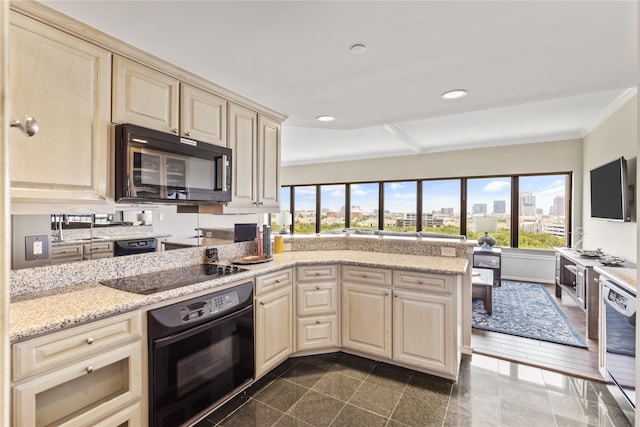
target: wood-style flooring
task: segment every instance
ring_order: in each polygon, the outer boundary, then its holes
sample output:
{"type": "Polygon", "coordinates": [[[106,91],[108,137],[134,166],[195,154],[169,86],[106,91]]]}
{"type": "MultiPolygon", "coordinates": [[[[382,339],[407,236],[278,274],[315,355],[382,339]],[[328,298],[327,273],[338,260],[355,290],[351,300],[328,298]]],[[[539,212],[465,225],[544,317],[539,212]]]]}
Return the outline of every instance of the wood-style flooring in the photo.
{"type": "Polygon", "coordinates": [[[487,355],[502,359],[542,368],[583,378],[599,381],[604,381],[598,369],[598,340],[586,340],[586,315],[573,301],[570,297],[563,295],[562,299],[555,298],[554,285],[545,285],[547,289],[567,316],[576,330],[583,338],[589,349],[584,349],[498,333],[474,329],[472,331],[472,345],[475,353],[487,355]]]}

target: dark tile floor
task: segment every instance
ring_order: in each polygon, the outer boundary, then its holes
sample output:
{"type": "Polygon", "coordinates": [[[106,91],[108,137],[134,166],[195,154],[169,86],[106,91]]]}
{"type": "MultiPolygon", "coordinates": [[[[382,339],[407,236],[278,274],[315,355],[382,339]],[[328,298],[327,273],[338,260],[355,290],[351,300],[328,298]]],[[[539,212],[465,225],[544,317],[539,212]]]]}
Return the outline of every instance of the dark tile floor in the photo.
{"type": "Polygon", "coordinates": [[[350,427],[451,426],[628,426],[626,420],[604,384],[480,355],[463,356],[459,380],[455,383],[422,373],[343,353],[333,353],[323,355],[291,358],[242,393],[198,423],[196,427],[225,426],[247,427],[252,426],[346,426],[350,427]]]}

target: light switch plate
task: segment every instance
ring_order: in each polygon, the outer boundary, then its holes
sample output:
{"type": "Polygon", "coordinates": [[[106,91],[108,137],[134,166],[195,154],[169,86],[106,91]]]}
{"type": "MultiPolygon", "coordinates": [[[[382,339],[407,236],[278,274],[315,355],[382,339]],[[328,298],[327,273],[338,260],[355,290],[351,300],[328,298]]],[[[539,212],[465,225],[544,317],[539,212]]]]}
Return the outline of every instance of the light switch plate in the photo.
{"type": "Polygon", "coordinates": [[[25,260],[30,261],[45,259],[49,258],[48,250],[49,250],[49,235],[38,235],[36,236],[25,236],[25,260]]]}

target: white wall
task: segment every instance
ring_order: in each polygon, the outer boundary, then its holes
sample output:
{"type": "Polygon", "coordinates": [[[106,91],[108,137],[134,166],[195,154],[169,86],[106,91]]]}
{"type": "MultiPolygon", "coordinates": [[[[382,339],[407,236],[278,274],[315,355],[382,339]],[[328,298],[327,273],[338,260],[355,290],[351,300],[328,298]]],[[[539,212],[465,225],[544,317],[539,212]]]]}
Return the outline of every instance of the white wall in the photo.
{"type": "Polygon", "coordinates": [[[638,140],[637,95],[626,103],[599,126],[584,138],[583,157],[583,210],[584,214],[583,225],[585,233],[583,243],[583,248],[588,249],[602,248],[605,253],[624,257],[636,264],[637,252],[637,226],[636,215],[632,216],[633,222],[625,223],[590,219],[590,182],[589,171],[593,168],[609,162],[621,156],[627,159],[630,184],[635,183],[638,146],[638,140]]]}

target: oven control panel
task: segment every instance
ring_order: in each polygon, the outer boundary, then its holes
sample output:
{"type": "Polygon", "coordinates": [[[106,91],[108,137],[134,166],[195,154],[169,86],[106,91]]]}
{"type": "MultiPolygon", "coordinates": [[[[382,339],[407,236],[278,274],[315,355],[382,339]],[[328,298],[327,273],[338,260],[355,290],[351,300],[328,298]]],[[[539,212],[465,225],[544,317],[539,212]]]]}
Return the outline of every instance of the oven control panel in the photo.
{"type": "Polygon", "coordinates": [[[207,298],[193,302],[191,302],[184,306],[180,307],[180,317],[183,322],[189,322],[204,317],[225,312],[240,304],[239,296],[237,291],[230,291],[223,294],[219,294],[211,298],[207,298]]]}

